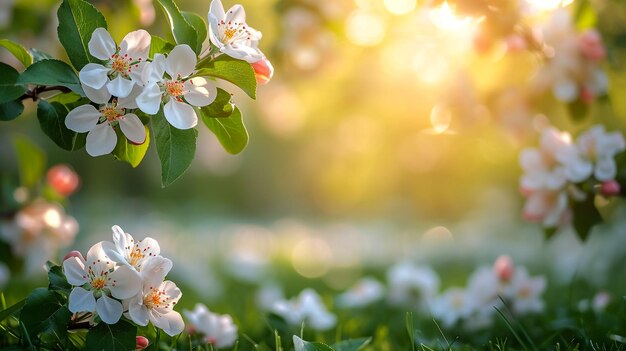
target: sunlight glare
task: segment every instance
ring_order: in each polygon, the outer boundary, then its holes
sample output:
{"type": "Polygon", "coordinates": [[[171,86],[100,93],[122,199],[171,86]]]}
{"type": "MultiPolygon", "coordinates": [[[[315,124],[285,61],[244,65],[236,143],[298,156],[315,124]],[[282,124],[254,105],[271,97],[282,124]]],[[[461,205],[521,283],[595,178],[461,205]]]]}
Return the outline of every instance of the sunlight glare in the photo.
{"type": "Polygon", "coordinates": [[[406,14],[412,11],[416,8],[416,0],[384,0],[384,5],[387,10],[392,14],[397,15],[401,15],[406,14]]]}
{"type": "Polygon", "coordinates": [[[448,31],[466,31],[471,30],[485,18],[483,17],[477,19],[469,16],[461,17],[457,16],[454,12],[454,9],[449,6],[447,2],[444,2],[441,6],[430,11],[430,19],[437,28],[448,31]]]}
{"type": "Polygon", "coordinates": [[[384,38],[386,29],[383,19],[379,16],[369,11],[355,10],[349,16],[346,21],[346,35],[350,41],[357,45],[364,46],[373,46],[379,44],[384,38]]]}

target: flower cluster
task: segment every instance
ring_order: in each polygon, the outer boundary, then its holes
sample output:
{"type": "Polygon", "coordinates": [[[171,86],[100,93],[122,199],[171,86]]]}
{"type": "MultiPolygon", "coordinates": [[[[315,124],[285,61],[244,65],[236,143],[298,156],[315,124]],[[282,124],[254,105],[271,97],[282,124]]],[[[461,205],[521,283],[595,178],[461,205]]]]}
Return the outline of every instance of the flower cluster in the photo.
{"type": "Polygon", "coordinates": [[[578,34],[570,14],[566,9],[560,9],[553,12],[548,22],[539,28],[540,36],[539,40],[543,48],[547,61],[541,68],[536,77],[536,87],[541,91],[551,90],[556,98],[561,101],[569,103],[579,100],[589,104],[595,98],[605,94],[608,89],[608,78],[599,65],[606,57],[606,52],[599,33],[594,28],[578,34]]]}
{"type": "MultiPolygon", "coordinates": [[[[105,28],[96,28],[88,44],[89,53],[103,63],[88,63],[79,72],[80,83],[90,103],[76,107],[68,114],[65,123],[68,129],[81,133],[87,133],[86,150],[92,157],[112,153],[118,142],[116,126],[131,144],[143,144],[146,139],[146,130],[138,113],[154,116],[162,109],[164,117],[173,127],[183,130],[193,128],[198,124],[197,108],[211,104],[217,96],[217,89],[214,79],[197,75],[198,56],[189,45],[179,44],[168,53],[156,53],[150,55],[152,37],[146,30],[139,30],[128,33],[118,46],[105,28]]],[[[243,7],[236,5],[226,12],[219,0],[213,0],[208,16],[210,45],[219,52],[240,60],[244,60],[252,64],[259,82],[265,83],[271,79],[273,68],[268,60],[258,48],[261,33],[248,26],[245,21],[245,13],[243,7]]]]}
{"type": "Polygon", "coordinates": [[[615,156],[626,149],[626,145],[623,135],[619,132],[606,132],[603,126],[597,124],[582,134],[574,141],[569,133],[562,132],[552,127],[546,128],[541,134],[540,148],[530,148],[523,151],[520,156],[520,164],[524,171],[520,181],[521,192],[528,198],[524,208],[524,216],[527,220],[542,223],[545,228],[556,228],[570,221],[570,202],[575,201],[584,201],[589,196],[582,185],[591,182],[591,186],[598,189],[603,196],[613,196],[619,193],[619,185],[615,180],[617,173],[617,166],[615,160],[615,156]]]}
{"type": "Polygon", "coordinates": [[[135,241],[131,235],[125,232],[118,226],[113,226],[113,242],[104,241],[96,244],[89,249],[85,258],[78,252],[70,253],[63,263],[63,269],[68,281],[73,287],[69,297],[69,310],[74,313],[91,313],[91,320],[94,324],[100,321],[109,324],[116,324],[123,315],[142,327],[150,322],[172,337],[184,330],[184,323],[180,314],[173,309],[182,295],[175,283],[164,279],[172,267],[172,261],[161,256],[158,242],[151,238],[135,241]]]}
{"type": "Polygon", "coordinates": [[[436,298],[431,305],[432,314],[447,328],[451,327],[462,321],[465,329],[472,330],[481,329],[492,325],[497,312],[496,308],[504,309],[504,304],[510,308],[512,313],[518,316],[531,313],[537,313],[543,311],[544,303],[541,297],[546,287],[546,281],[543,276],[535,277],[530,277],[526,269],[521,266],[515,266],[509,256],[500,256],[492,267],[480,267],[471,275],[466,288],[453,287],[448,289],[436,298]]]}

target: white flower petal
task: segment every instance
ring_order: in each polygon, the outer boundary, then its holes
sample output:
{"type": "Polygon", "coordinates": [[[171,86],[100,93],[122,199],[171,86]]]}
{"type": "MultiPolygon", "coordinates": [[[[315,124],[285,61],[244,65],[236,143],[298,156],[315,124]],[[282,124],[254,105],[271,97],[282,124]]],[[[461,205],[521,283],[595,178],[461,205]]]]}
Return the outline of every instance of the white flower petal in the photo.
{"type": "Polygon", "coordinates": [[[215,18],[220,19],[224,19],[225,17],[225,11],[223,6],[220,0],[214,0],[210,2],[209,15],[213,15],[215,18]]]}
{"type": "Polygon", "coordinates": [[[130,93],[127,97],[119,98],[118,100],[117,107],[120,108],[130,109],[134,109],[138,108],[136,101],[137,97],[143,92],[143,87],[139,86],[140,85],[135,84],[132,89],[130,93]]]}
{"type": "Polygon", "coordinates": [[[152,61],[147,63],[142,67],[140,67],[141,71],[141,80],[142,84],[147,85],[162,82],[166,67],[166,57],[161,54],[155,54],[152,61]]]}
{"type": "Polygon", "coordinates": [[[117,136],[110,124],[106,122],[96,125],[88,134],[86,140],[86,150],[89,155],[95,157],[111,153],[114,149],[117,143],[117,136]]]}
{"type": "Polygon", "coordinates": [[[563,102],[571,102],[575,101],[579,94],[579,90],[577,85],[575,81],[569,80],[562,80],[557,82],[556,82],[553,88],[553,93],[557,99],[563,102]]]}
{"type": "Polygon", "coordinates": [[[171,99],[164,107],[164,113],[166,118],[170,124],[176,128],[184,130],[192,128],[196,126],[198,119],[193,107],[186,103],[179,102],[175,100],[171,99]]]}
{"type": "Polygon", "coordinates": [[[184,330],[184,322],[181,315],[175,311],[170,311],[169,313],[161,314],[154,310],[151,310],[149,314],[151,322],[157,327],[161,329],[170,336],[174,336],[180,333],[184,330]]]}
{"type": "Polygon", "coordinates": [[[146,131],[144,126],[138,116],[134,114],[130,113],[118,119],[120,127],[123,133],[127,138],[127,139],[136,144],[143,144],[146,139],[146,131]]]}
{"type": "Polygon", "coordinates": [[[136,102],[139,109],[143,112],[150,115],[154,115],[159,111],[161,102],[162,94],[160,87],[156,84],[150,84],[144,88],[143,92],[137,97],[136,102]]]}
{"type": "Polygon", "coordinates": [[[88,86],[84,84],[80,84],[88,99],[95,103],[100,104],[104,104],[110,101],[111,95],[107,89],[106,84],[99,89],[95,89],[88,86]]]}
{"type": "Polygon", "coordinates": [[[101,60],[109,60],[116,52],[116,44],[107,30],[103,28],[97,28],[93,33],[91,38],[88,44],[89,51],[91,55],[101,60]]]}
{"type": "Polygon", "coordinates": [[[171,269],[173,265],[172,261],[168,259],[161,256],[157,256],[149,259],[142,265],[141,269],[140,274],[142,278],[144,289],[149,287],[160,286],[164,279],[171,269]]]}
{"type": "Polygon", "coordinates": [[[63,270],[69,284],[76,286],[80,286],[87,282],[85,265],[86,263],[83,258],[74,257],[70,257],[63,262],[63,270]]]}
{"type": "Polygon", "coordinates": [[[143,30],[138,30],[129,33],[126,35],[120,44],[120,55],[123,56],[127,53],[132,60],[133,61],[145,61],[148,57],[150,49],[151,41],[151,36],[147,31],[143,30]]]}
{"type": "Polygon", "coordinates": [[[118,322],[121,317],[123,312],[123,308],[122,304],[118,301],[107,296],[104,294],[96,301],[96,311],[104,323],[109,324],[114,324],[118,322]]]}
{"type": "Polygon", "coordinates": [[[237,4],[233,6],[232,6],[225,15],[225,22],[228,23],[230,22],[245,23],[246,19],[246,15],[243,6],[237,4]]]}
{"type": "Polygon", "coordinates": [[[131,92],[135,83],[132,80],[124,78],[119,74],[116,78],[107,84],[107,88],[110,93],[114,96],[121,98],[127,97],[131,92]]]}
{"type": "Polygon", "coordinates": [[[113,286],[109,286],[112,296],[119,299],[127,299],[137,294],[142,289],[142,283],[139,274],[133,269],[128,266],[121,266],[108,276],[117,283],[113,286]]]}
{"type": "Polygon", "coordinates": [[[68,113],[65,120],[65,124],[67,128],[76,132],[82,133],[90,131],[95,127],[99,119],[102,115],[94,106],[90,105],[84,105],[77,107],[68,113]]]}
{"type": "Polygon", "coordinates": [[[100,64],[93,63],[89,63],[80,70],[79,75],[79,79],[81,83],[95,89],[99,89],[103,87],[109,80],[108,75],[110,69],[100,64]]]}
{"type": "Polygon", "coordinates": [[[143,78],[146,67],[150,66],[150,62],[143,61],[132,66],[130,72],[129,76],[132,81],[139,85],[144,85],[147,83],[143,78]]]}
{"type": "Polygon", "coordinates": [[[148,310],[143,303],[141,295],[138,296],[130,300],[129,305],[128,311],[129,315],[133,322],[134,322],[141,326],[146,326],[149,321],[149,315],[148,310]]]}
{"type": "Polygon", "coordinates": [[[181,45],[178,45],[171,51],[166,60],[166,71],[174,80],[180,77],[184,78],[192,74],[197,63],[197,58],[195,53],[186,43],[181,45]]]}
{"type": "Polygon", "coordinates": [[[220,51],[227,55],[237,59],[246,61],[250,63],[255,63],[262,59],[264,55],[260,50],[249,46],[240,45],[236,46],[227,45],[219,49],[220,51]]]}
{"type": "Polygon", "coordinates": [[[121,265],[128,264],[126,259],[113,243],[106,241],[102,243],[102,248],[106,256],[110,258],[110,260],[116,263],[121,265]]]}
{"type": "Polygon", "coordinates": [[[75,287],[71,292],[69,296],[69,303],[68,308],[71,312],[75,313],[80,312],[92,312],[96,310],[96,301],[92,293],[94,292],[88,291],[81,287],[75,287]]]}
{"type": "Polygon", "coordinates": [[[186,93],[184,95],[185,100],[190,104],[194,106],[206,106],[212,103],[215,99],[217,95],[217,88],[212,80],[202,77],[196,77],[186,81],[184,85],[186,93]]]}

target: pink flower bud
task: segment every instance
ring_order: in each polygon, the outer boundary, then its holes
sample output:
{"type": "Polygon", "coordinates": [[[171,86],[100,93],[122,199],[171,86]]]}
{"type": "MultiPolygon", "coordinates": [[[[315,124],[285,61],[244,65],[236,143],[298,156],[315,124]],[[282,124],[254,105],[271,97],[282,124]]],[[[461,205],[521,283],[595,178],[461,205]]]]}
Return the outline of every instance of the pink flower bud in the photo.
{"type": "Polygon", "coordinates": [[[609,180],[611,181],[606,181],[601,184],[600,187],[600,193],[604,196],[608,197],[615,196],[619,194],[621,190],[621,187],[619,183],[615,180],[609,180]]]}
{"type": "Polygon", "coordinates": [[[592,103],[595,98],[595,96],[593,92],[590,89],[586,88],[582,88],[580,93],[580,97],[581,101],[587,104],[588,104],[592,103]]]}
{"type": "Polygon", "coordinates": [[[64,261],[72,257],[80,258],[85,259],[81,252],[74,250],[68,253],[63,257],[63,261],[64,261]]]}
{"type": "Polygon", "coordinates": [[[78,175],[69,167],[67,165],[59,164],[49,169],[47,176],[47,181],[50,186],[58,193],[63,196],[69,196],[78,188],[80,180],[78,175]]]}
{"type": "Polygon", "coordinates": [[[136,336],[136,350],[143,350],[149,346],[149,341],[146,337],[142,336],[136,336]]]}
{"type": "Polygon", "coordinates": [[[485,31],[478,31],[473,38],[473,46],[477,53],[482,54],[489,52],[493,45],[493,39],[490,34],[485,31]]]}
{"type": "Polygon", "coordinates": [[[583,56],[590,60],[594,62],[603,61],[606,57],[606,51],[603,44],[599,33],[596,30],[592,29],[581,34],[578,39],[578,45],[579,49],[583,56]]]}
{"type": "Polygon", "coordinates": [[[510,35],[506,40],[507,51],[510,52],[514,53],[519,52],[526,50],[528,45],[527,44],[526,40],[520,35],[510,35]]]}
{"type": "Polygon", "coordinates": [[[262,59],[252,64],[257,82],[260,85],[264,85],[268,83],[272,78],[274,73],[274,69],[270,61],[265,57],[262,59]]]}
{"type": "Polygon", "coordinates": [[[514,264],[510,256],[506,255],[501,255],[503,256],[498,257],[495,262],[493,266],[493,270],[501,281],[508,281],[512,278],[514,271],[514,264]]]}

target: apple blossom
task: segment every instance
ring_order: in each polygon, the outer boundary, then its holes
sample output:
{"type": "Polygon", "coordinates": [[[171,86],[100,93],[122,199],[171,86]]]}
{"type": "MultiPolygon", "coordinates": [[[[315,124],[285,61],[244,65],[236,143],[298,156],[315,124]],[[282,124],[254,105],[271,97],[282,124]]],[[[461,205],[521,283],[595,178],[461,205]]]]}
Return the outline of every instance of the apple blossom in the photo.
{"type": "Polygon", "coordinates": [[[616,154],[626,150],[626,144],[623,134],[617,131],[611,132],[606,132],[603,125],[595,125],[578,137],[577,144],[579,150],[581,154],[589,164],[589,168],[593,167],[593,174],[596,179],[603,182],[613,180],[617,174],[617,166],[614,159],[616,154]]]}
{"type": "Polygon", "coordinates": [[[338,306],[346,308],[358,308],[367,306],[379,300],[384,296],[385,288],[382,283],[372,278],[366,277],[357,282],[353,287],[339,296],[336,301],[338,306]]]}
{"type": "MultiPolygon", "coordinates": [[[[143,284],[139,294],[126,300],[124,304],[128,306],[128,315],[132,321],[141,326],[145,326],[150,322],[156,327],[161,329],[168,335],[173,336],[181,333],[184,329],[184,323],[181,315],[173,309],[182,295],[182,293],[175,283],[168,281],[163,281],[163,277],[160,272],[142,276],[143,284]]],[[[129,266],[121,266],[120,268],[125,267],[129,266]]]]}
{"type": "Polygon", "coordinates": [[[128,33],[118,47],[107,30],[103,28],[97,28],[93,33],[88,45],[89,53],[97,59],[106,61],[105,65],[94,63],[89,63],[80,70],[79,77],[82,84],[103,94],[120,98],[127,97],[131,92],[136,83],[140,82],[141,73],[144,65],[148,58],[151,42],[151,35],[144,30],[139,30],[128,33]]]}
{"type": "Polygon", "coordinates": [[[207,307],[203,304],[197,303],[192,311],[184,310],[183,313],[188,320],[191,328],[195,333],[201,334],[205,342],[212,345],[217,348],[225,348],[233,346],[238,336],[238,329],[229,315],[220,315],[209,311],[207,307]]]}
{"type": "Polygon", "coordinates": [[[127,113],[128,106],[123,100],[119,100],[114,99],[112,102],[103,104],[97,109],[92,105],[88,104],[79,106],[69,112],[65,120],[65,124],[68,129],[81,133],[88,132],[86,142],[86,150],[92,156],[99,156],[111,153],[114,149],[117,143],[117,135],[113,127],[120,125],[119,127],[128,140],[136,144],[144,144],[146,137],[146,131],[144,125],[136,114],[132,113],[127,113]]]}
{"type": "Polygon", "coordinates": [[[473,307],[468,299],[468,296],[464,289],[460,288],[450,288],[441,295],[434,299],[431,307],[431,311],[434,317],[442,322],[444,327],[449,328],[455,325],[459,321],[469,316],[473,311],[473,307]]]}
{"type": "Polygon", "coordinates": [[[604,182],[600,184],[600,193],[604,196],[609,197],[619,195],[621,191],[621,187],[619,183],[617,181],[613,180],[609,180],[604,182]]]}
{"type": "MultiPolygon", "coordinates": [[[[124,232],[118,225],[112,226],[113,243],[107,242],[103,242],[103,251],[115,262],[122,265],[126,265],[141,273],[146,265],[150,266],[149,261],[160,256],[160,247],[157,241],[149,237],[142,240],[135,241],[133,237],[129,234],[124,232]]],[[[168,261],[166,269],[163,271],[162,278],[166,276],[172,265],[168,259],[163,259],[168,261]]]]}
{"type": "Polygon", "coordinates": [[[440,281],[438,276],[431,268],[424,266],[418,266],[411,263],[405,262],[396,265],[389,270],[387,274],[388,286],[388,295],[389,299],[393,304],[408,305],[416,307],[424,310],[431,299],[434,298],[439,288],[440,281]]]}
{"type": "Polygon", "coordinates": [[[123,266],[116,268],[114,262],[107,257],[102,248],[102,243],[97,243],[88,250],[86,260],[81,257],[70,257],[63,262],[63,269],[68,281],[73,287],[69,297],[69,310],[74,313],[79,312],[96,312],[103,322],[109,324],[115,324],[123,314],[123,304],[117,299],[125,299],[136,295],[142,285],[139,275],[129,267],[123,266]]]}
{"type": "Polygon", "coordinates": [[[313,289],[305,289],[299,294],[297,298],[275,302],[271,309],[272,312],[282,317],[290,325],[298,326],[304,323],[312,329],[322,331],[327,330],[336,325],[337,320],[336,316],[328,311],[324,305],[319,295],[313,289]]]}
{"type": "Polygon", "coordinates": [[[529,277],[527,270],[523,267],[518,267],[509,286],[505,292],[505,296],[512,301],[512,308],[514,313],[520,314],[537,313],[543,311],[545,304],[541,297],[546,288],[546,280],[544,276],[534,277],[529,277]]]}
{"type": "Polygon", "coordinates": [[[515,269],[514,264],[510,256],[506,255],[502,255],[497,258],[493,265],[493,269],[496,274],[501,281],[509,281],[512,277],[514,273],[515,269]]]}
{"type": "Polygon", "coordinates": [[[250,27],[246,23],[246,17],[244,8],[240,5],[235,5],[226,12],[220,0],[213,0],[210,5],[210,9],[208,14],[209,28],[209,36],[211,43],[217,47],[220,52],[237,59],[244,60],[250,63],[254,63],[262,60],[264,56],[257,46],[262,36],[260,32],[250,27]]]}
{"type": "Polygon", "coordinates": [[[142,350],[146,349],[149,345],[149,341],[146,337],[142,336],[136,336],[136,343],[135,350],[142,350]]]}
{"type": "Polygon", "coordinates": [[[135,101],[140,109],[145,113],[153,115],[159,112],[162,101],[164,104],[163,111],[166,119],[173,126],[179,129],[190,129],[197,125],[198,118],[193,106],[201,107],[208,105],[214,101],[217,95],[217,89],[214,82],[204,77],[191,77],[197,64],[197,57],[193,50],[187,45],[182,44],[175,47],[167,57],[160,54],[155,55],[153,61],[149,63],[142,74],[142,80],[146,85],[135,101]]]}

